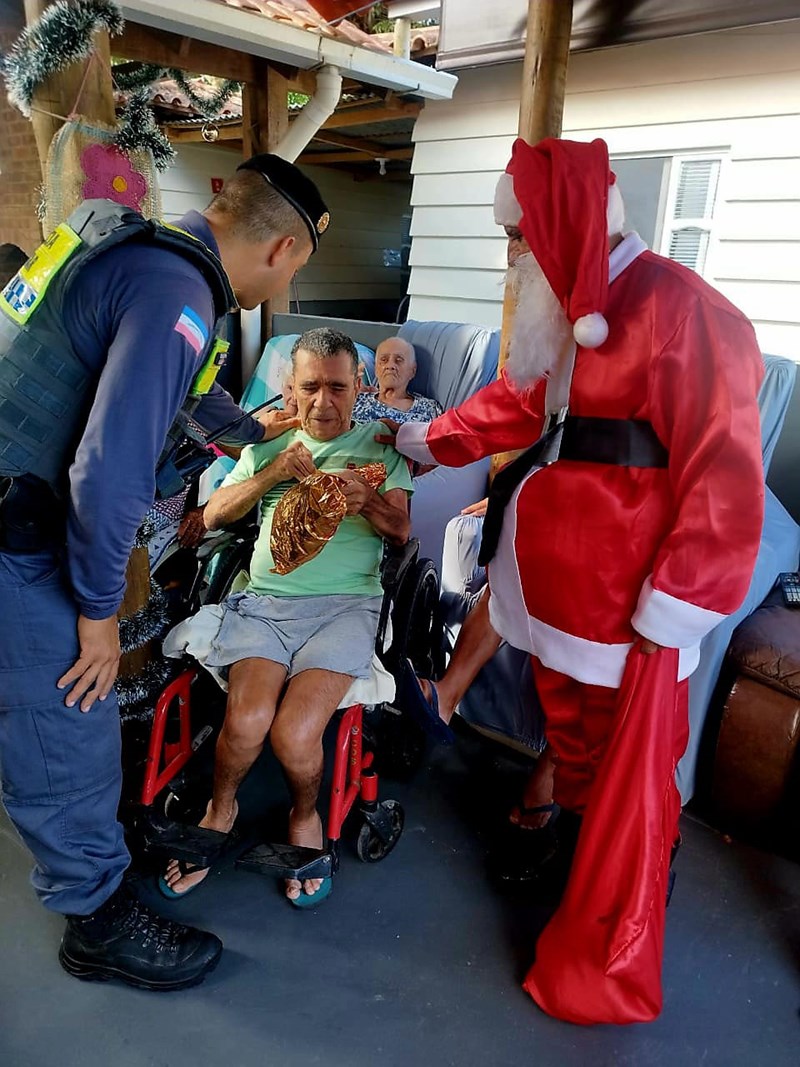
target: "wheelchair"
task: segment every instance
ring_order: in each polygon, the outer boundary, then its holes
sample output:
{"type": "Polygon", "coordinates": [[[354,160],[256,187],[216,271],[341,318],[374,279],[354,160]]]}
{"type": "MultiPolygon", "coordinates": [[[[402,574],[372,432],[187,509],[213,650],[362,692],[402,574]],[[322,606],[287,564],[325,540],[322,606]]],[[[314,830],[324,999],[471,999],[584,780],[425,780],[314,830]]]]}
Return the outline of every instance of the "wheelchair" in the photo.
{"type": "MultiPolygon", "coordinates": [[[[397,800],[379,798],[379,775],[406,777],[417,767],[426,743],[421,728],[390,703],[367,709],[360,703],[339,710],[324,846],[321,850],[259,840],[246,842],[235,866],[276,878],[305,880],[333,875],[339,868],[343,826],[350,815],[359,820],[354,849],[361,862],[377,863],[392,851],[403,832],[404,812],[397,800]]],[[[211,868],[229,848],[229,835],[195,825],[202,810],[191,799],[200,795],[192,761],[198,750],[217,733],[224,716],[225,696],[198,664],[190,662],[164,688],[157,701],[141,772],[142,782],[128,821],[130,845],[137,859],[152,862],[168,857],[211,868]]],[[[411,539],[401,548],[386,547],[381,572],[383,595],[375,650],[384,669],[397,680],[410,664],[427,677],[439,677],[444,668],[444,633],[439,611],[439,578],[432,560],[421,558],[417,539],[411,539]]],[[[187,619],[204,606],[222,602],[246,573],[258,532],[256,522],[246,519],[198,547],[195,571],[181,598],[179,613],[187,619]]]]}

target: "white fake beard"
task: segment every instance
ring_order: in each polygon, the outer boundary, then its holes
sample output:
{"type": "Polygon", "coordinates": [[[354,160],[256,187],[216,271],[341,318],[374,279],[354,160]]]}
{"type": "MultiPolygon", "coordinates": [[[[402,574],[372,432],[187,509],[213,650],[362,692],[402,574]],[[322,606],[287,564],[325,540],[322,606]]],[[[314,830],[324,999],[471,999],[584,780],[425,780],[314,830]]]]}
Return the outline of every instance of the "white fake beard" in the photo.
{"type": "Polygon", "coordinates": [[[517,301],[509,347],[509,353],[505,368],[514,385],[520,390],[528,388],[543,377],[548,377],[566,348],[573,344],[572,327],[535,257],[529,252],[518,258],[508,271],[507,277],[514,289],[517,301]]]}

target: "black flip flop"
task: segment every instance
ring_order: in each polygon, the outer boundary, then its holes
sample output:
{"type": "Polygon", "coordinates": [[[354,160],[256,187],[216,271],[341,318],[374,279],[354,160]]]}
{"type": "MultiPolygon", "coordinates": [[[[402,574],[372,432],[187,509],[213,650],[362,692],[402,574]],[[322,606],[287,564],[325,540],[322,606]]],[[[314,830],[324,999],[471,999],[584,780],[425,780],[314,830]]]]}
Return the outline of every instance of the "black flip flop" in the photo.
{"type": "Polygon", "coordinates": [[[517,805],[517,809],[521,817],[532,815],[549,813],[551,817],[541,827],[528,827],[520,825],[509,820],[510,825],[516,830],[526,833],[535,832],[552,825],[560,812],[560,807],[555,801],[550,803],[529,807],[522,804],[517,805]]]}

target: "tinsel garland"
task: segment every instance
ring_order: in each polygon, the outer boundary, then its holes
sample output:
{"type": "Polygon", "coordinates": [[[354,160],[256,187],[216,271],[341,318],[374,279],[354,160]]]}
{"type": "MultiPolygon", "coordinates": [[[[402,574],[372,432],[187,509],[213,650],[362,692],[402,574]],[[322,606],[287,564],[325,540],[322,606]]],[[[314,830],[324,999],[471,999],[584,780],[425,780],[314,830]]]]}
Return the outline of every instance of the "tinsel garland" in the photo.
{"type": "MultiPolygon", "coordinates": [[[[152,716],[154,703],[173,673],[175,665],[164,659],[157,659],[148,663],[143,670],[133,677],[118,678],[114,686],[118,702],[121,708],[127,708],[133,705],[143,705],[134,717],[141,720],[148,714],[152,716]]],[[[126,717],[124,712],[121,716],[124,722],[126,717]]]]}
{"type": "Polygon", "coordinates": [[[131,94],[120,116],[120,126],[114,138],[114,142],[121,151],[128,153],[136,149],[146,149],[151,151],[156,168],[160,171],[168,169],[175,157],[175,151],[167,138],[156,125],[154,114],[149,105],[149,95],[146,87],[135,91],[131,94]]]}
{"type": "Polygon", "coordinates": [[[156,583],[151,582],[149,599],[143,607],[119,621],[119,636],[122,653],[127,653],[140,648],[147,643],[163,635],[169,624],[169,614],[166,594],[156,583]]]}
{"type": "Polygon", "coordinates": [[[34,92],[41,83],[54,74],[89,57],[93,50],[93,35],[99,28],[105,28],[111,36],[120,34],[125,26],[120,7],[111,0],[77,0],[73,3],[57,0],[33,25],[26,27],[3,61],[2,72],[7,86],[9,102],[29,118],[34,92]]]}
{"type": "Polygon", "coordinates": [[[187,97],[192,106],[198,111],[203,118],[210,120],[218,117],[222,109],[242,83],[234,80],[226,80],[210,98],[204,98],[195,92],[183,71],[176,69],[171,69],[169,73],[187,97]]]}
{"type": "Polygon", "coordinates": [[[158,529],[152,519],[147,516],[142,522],[136,533],[133,544],[133,548],[146,548],[158,529]]]}
{"type": "Polygon", "coordinates": [[[123,66],[121,65],[112,66],[112,77],[117,88],[123,92],[134,91],[148,86],[165,76],[168,69],[157,64],[143,63],[128,63],[123,66]]]}
{"type": "Polygon", "coordinates": [[[126,92],[142,89],[165,76],[173,79],[195,109],[203,118],[210,120],[217,118],[225,105],[241,86],[241,82],[234,80],[226,80],[211,97],[205,97],[197,93],[183,71],[177,68],[166,68],[153,64],[140,63],[133,65],[128,64],[125,69],[112,68],[115,83],[120,90],[126,92]]]}

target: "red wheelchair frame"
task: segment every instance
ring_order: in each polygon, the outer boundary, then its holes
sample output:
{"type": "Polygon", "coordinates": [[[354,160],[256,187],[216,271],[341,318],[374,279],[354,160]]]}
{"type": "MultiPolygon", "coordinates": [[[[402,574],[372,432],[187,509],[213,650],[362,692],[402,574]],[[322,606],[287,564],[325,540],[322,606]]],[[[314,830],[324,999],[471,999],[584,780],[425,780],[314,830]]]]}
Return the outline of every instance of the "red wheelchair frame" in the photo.
{"type": "MultiPolygon", "coordinates": [[[[378,776],[373,767],[374,753],[365,748],[363,742],[363,704],[354,704],[343,710],[337,733],[326,835],[331,872],[338,866],[338,847],[344,823],[359,798],[364,821],[357,840],[356,849],[360,859],[371,863],[383,858],[396,844],[402,831],[403,813],[396,801],[378,802],[378,776]]],[[[189,667],[166,686],[157,701],[146,760],[140,803],[143,808],[152,809],[156,800],[190,761],[196,747],[192,734],[191,688],[200,671],[200,667],[189,667]],[[177,710],[177,742],[166,742],[167,725],[173,710],[177,710]]],[[[277,864],[273,861],[271,865],[277,874],[277,864]]],[[[281,867],[281,876],[287,872],[281,867]]]]}

